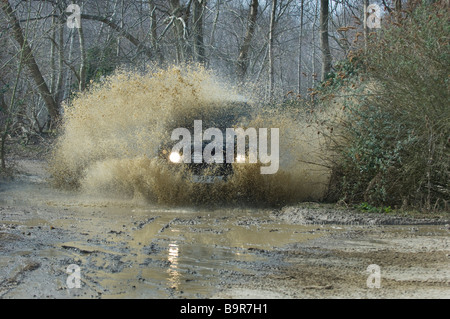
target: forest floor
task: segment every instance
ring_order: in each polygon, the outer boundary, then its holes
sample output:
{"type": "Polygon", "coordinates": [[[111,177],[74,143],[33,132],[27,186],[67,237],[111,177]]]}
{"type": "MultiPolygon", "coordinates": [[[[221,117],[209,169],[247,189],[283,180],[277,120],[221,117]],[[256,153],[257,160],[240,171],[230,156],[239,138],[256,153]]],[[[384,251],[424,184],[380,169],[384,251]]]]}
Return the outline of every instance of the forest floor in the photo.
{"type": "Polygon", "coordinates": [[[247,207],[200,208],[196,207],[166,207],[135,201],[126,201],[52,189],[47,182],[46,161],[34,158],[21,158],[16,161],[16,173],[14,178],[0,182],[0,298],[450,298],[450,219],[448,213],[412,217],[407,215],[364,213],[323,204],[307,203],[275,210],[247,207]],[[368,273],[368,265],[379,265],[379,272],[375,274],[368,273]],[[368,280],[369,276],[378,276],[379,281],[368,280]],[[368,288],[375,283],[379,283],[379,288],[368,288]],[[78,273],[67,271],[77,267],[78,273]]]}

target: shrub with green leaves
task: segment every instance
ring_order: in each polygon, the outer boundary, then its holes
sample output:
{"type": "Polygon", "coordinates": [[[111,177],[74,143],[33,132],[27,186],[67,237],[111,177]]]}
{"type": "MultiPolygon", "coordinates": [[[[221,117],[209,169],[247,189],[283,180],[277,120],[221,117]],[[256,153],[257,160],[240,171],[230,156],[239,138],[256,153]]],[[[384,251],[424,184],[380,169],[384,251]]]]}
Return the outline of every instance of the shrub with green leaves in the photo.
{"type": "Polygon", "coordinates": [[[448,202],[450,198],[450,175],[449,168],[450,124],[449,89],[450,61],[449,38],[450,31],[448,10],[444,10],[438,6],[423,5],[416,8],[403,17],[396,17],[395,21],[385,24],[381,30],[371,36],[365,52],[362,56],[364,62],[362,90],[369,91],[373,94],[365,94],[347,101],[344,117],[341,121],[341,134],[335,150],[338,157],[334,167],[335,181],[339,187],[341,198],[347,201],[366,202],[376,206],[385,205],[410,206],[428,211],[448,208],[448,202]]]}

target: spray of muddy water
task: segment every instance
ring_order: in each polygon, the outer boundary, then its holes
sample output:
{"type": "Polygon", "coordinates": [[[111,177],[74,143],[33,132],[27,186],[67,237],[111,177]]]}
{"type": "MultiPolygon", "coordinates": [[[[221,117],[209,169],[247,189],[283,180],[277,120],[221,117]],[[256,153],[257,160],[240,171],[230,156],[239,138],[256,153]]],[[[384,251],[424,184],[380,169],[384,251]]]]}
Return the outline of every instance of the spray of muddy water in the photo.
{"type": "Polygon", "coordinates": [[[306,200],[315,200],[323,196],[329,176],[328,171],[312,163],[321,162],[318,157],[320,141],[316,130],[307,128],[297,117],[285,110],[265,109],[261,104],[244,97],[245,94],[219,81],[211,72],[195,67],[170,67],[143,74],[121,71],[77,97],[64,107],[64,118],[63,129],[50,160],[50,170],[53,184],[58,187],[73,188],[91,194],[107,194],[114,197],[121,196],[132,198],[141,198],[151,202],[173,205],[208,203],[250,203],[266,205],[277,205],[306,200]],[[206,123],[219,115],[236,112],[241,107],[246,115],[234,127],[280,128],[280,169],[275,175],[260,175],[260,164],[233,164],[234,174],[225,182],[213,184],[194,184],[185,177],[185,165],[173,165],[159,155],[161,145],[168,141],[174,128],[192,126],[195,120],[202,120],[206,123]]]}

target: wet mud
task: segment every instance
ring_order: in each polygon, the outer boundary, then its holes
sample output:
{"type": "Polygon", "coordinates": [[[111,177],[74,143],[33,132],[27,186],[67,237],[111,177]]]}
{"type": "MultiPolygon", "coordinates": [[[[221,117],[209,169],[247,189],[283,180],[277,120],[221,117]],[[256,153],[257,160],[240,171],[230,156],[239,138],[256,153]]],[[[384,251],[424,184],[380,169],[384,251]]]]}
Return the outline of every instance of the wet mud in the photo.
{"type": "Polygon", "coordinates": [[[414,220],[402,217],[379,217],[310,204],[301,204],[280,209],[264,209],[231,205],[227,207],[165,207],[136,199],[132,201],[54,189],[46,182],[45,161],[20,161],[21,173],[14,180],[0,183],[0,298],[450,298],[450,249],[449,222],[444,218],[414,220]],[[367,288],[368,275],[367,267],[372,264],[380,266],[380,288],[367,288]],[[70,274],[67,270],[70,265],[78,265],[80,273],[80,288],[69,288],[70,274]]]}

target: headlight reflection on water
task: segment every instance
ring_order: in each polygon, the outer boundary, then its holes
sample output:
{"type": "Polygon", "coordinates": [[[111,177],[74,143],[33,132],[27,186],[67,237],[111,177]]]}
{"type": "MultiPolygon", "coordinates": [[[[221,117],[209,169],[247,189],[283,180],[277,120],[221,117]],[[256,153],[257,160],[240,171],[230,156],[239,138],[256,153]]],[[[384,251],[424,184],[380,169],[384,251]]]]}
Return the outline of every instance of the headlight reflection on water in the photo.
{"type": "Polygon", "coordinates": [[[244,163],[246,162],[246,158],[245,155],[238,154],[236,157],[236,163],[244,163]]]}
{"type": "Polygon", "coordinates": [[[178,244],[176,242],[172,242],[174,243],[169,244],[168,256],[168,260],[170,263],[169,269],[167,271],[169,275],[169,283],[171,288],[176,289],[179,287],[181,274],[180,274],[178,266],[179,248],[178,244]]]}

